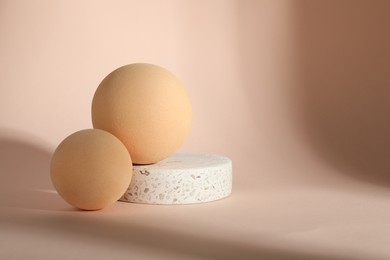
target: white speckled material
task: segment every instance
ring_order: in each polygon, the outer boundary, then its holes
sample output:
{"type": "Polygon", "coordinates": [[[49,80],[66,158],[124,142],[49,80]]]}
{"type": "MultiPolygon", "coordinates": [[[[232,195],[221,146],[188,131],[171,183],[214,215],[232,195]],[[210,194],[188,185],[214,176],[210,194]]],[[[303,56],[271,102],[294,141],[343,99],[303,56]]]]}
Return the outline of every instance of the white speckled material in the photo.
{"type": "Polygon", "coordinates": [[[133,168],[133,177],[130,186],[119,201],[150,204],[186,204],[207,202],[217,200],[226,197],[231,193],[232,187],[232,161],[224,156],[204,154],[176,153],[170,157],[155,164],[149,165],[135,165],[133,168]]]}

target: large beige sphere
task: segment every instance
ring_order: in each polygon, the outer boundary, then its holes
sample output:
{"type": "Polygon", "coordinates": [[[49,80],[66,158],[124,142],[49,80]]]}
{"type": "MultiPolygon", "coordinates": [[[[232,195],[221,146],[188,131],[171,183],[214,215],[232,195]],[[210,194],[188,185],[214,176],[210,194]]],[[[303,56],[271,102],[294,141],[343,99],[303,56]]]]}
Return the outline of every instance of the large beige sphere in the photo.
{"type": "Polygon", "coordinates": [[[52,157],[51,164],[51,178],[54,185],[59,194],[70,204],[78,208],[86,210],[96,210],[101,209],[119,199],[127,189],[130,183],[132,176],[132,161],[124,145],[113,135],[103,130],[91,129],[79,131],[69,136],[59,144],[52,157]]]}
{"type": "Polygon", "coordinates": [[[164,68],[150,64],[138,63],[124,66],[117,69],[108,75],[97,88],[92,104],[92,119],[94,128],[102,129],[110,132],[120,139],[128,149],[134,164],[148,164],[157,162],[168,157],[181,146],[189,132],[192,117],[191,106],[187,93],[177,78],[164,68]]]}

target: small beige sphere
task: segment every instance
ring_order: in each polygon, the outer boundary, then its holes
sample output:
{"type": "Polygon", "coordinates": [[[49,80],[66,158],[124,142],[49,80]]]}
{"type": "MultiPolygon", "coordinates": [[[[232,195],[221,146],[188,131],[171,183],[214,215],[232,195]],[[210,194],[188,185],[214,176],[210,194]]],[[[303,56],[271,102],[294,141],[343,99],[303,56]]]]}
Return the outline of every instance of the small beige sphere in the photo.
{"type": "Polygon", "coordinates": [[[92,120],[94,128],[102,129],[110,132],[120,139],[128,149],[134,164],[148,164],[157,162],[168,157],[181,146],[189,132],[192,116],[191,105],[186,91],[177,78],[164,68],[150,64],[138,63],[124,66],[117,69],[108,75],[97,88],[92,104],[92,120]]]}
{"type": "Polygon", "coordinates": [[[132,162],[129,154],[125,146],[113,135],[105,131],[96,129],[89,129],[79,131],[69,136],[61,142],[53,154],[51,162],[51,178],[54,186],[60,195],[66,201],[70,204],[80,209],[87,210],[97,210],[103,208],[119,199],[127,189],[130,183],[132,176],[132,162]]]}

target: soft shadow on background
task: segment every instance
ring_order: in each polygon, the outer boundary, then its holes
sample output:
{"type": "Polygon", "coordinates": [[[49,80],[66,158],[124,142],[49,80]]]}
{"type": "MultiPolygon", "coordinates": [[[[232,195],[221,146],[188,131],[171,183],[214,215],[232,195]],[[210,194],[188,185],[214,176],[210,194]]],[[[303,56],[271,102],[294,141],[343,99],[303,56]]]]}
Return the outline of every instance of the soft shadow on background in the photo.
{"type": "Polygon", "coordinates": [[[352,0],[338,1],[249,1],[237,2],[238,24],[238,43],[243,87],[247,92],[247,100],[253,112],[254,127],[257,134],[252,137],[252,143],[267,149],[253,148],[252,154],[257,154],[256,162],[261,164],[263,169],[269,163],[272,171],[279,169],[284,177],[302,181],[309,179],[324,179],[324,174],[343,175],[355,180],[390,187],[390,14],[390,1],[373,1],[352,0]],[[287,171],[285,165],[289,165],[287,171]]]}
{"type": "Polygon", "coordinates": [[[296,22],[296,46],[297,50],[295,60],[297,66],[295,87],[293,95],[300,109],[301,125],[307,140],[313,151],[329,164],[350,177],[390,187],[390,41],[390,1],[348,1],[295,1],[294,9],[296,22]]]}
{"type": "Polygon", "coordinates": [[[0,199],[0,207],[7,207],[29,209],[53,210],[64,204],[58,202],[58,195],[54,193],[54,189],[50,181],[49,168],[51,156],[51,151],[35,143],[16,138],[14,134],[10,134],[10,131],[0,131],[0,172],[1,176],[0,189],[1,194],[0,199]]]}
{"type": "MultiPolygon", "coordinates": [[[[16,217],[8,218],[0,215],[1,223],[17,229],[21,228],[29,231],[37,237],[49,237],[53,239],[57,237],[78,243],[82,242],[87,249],[89,245],[105,247],[117,251],[126,251],[130,257],[136,248],[138,250],[143,249],[149,252],[149,260],[151,255],[168,256],[177,256],[173,259],[257,259],[280,260],[292,260],[296,259],[305,260],[329,260],[354,259],[353,257],[345,256],[335,256],[335,253],[325,252],[311,253],[300,250],[290,249],[289,246],[280,245],[280,247],[270,246],[263,246],[254,240],[253,243],[241,242],[239,238],[233,237],[220,238],[216,239],[211,235],[207,236],[202,236],[170,230],[161,226],[149,226],[145,223],[138,223],[131,221],[105,219],[90,212],[83,212],[86,214],[70,215],[57,215],[27,218],[23,217],[16,217]]],[[[68,252],[63,252],[62,257],[66,256],[68,252]]]]}

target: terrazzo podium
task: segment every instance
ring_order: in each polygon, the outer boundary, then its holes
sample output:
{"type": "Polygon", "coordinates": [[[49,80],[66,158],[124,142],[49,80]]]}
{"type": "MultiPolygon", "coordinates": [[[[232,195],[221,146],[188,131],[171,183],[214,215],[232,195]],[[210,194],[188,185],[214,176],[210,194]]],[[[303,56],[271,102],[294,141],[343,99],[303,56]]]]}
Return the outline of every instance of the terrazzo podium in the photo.
{"type": "Polygon", "coordinates": [[[132,181],[126,193],[118,200],[126,202],[149,204],[187,204],[200,203],[218,200],[226,197],[230,195],[232,190],[232,163],[229,158],[217,155],[204,154],[177,153],[155,164],[147,165],[134,165],[132,181]]]}

